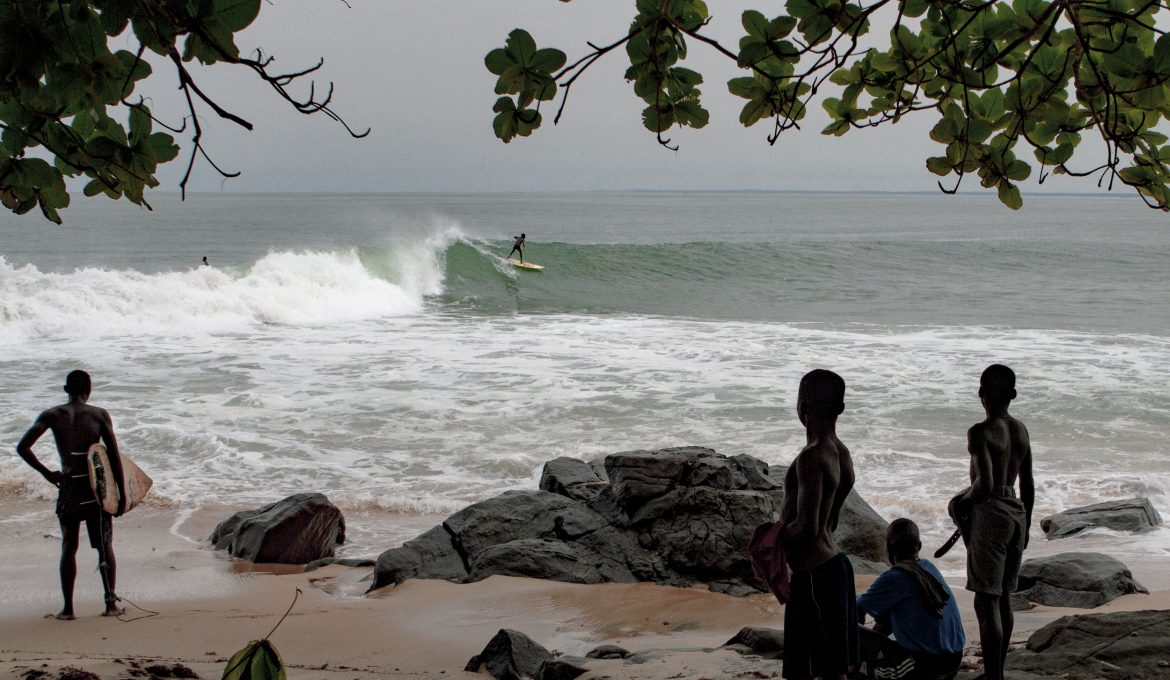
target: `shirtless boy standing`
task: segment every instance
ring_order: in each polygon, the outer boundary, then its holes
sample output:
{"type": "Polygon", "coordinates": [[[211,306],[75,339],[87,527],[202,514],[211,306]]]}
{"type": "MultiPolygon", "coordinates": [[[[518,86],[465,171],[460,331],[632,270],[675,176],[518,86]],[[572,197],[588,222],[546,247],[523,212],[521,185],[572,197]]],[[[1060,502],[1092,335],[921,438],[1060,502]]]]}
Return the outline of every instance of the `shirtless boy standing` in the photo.
{"type": "Polygon", "coordinates": [[[784,523],[783,538],[791,573],[791,596],[785,608],[784,627],[786,640],[782,676],[790,679],[823,678],[844,679],[848,670],[858,664],[858,623],[853,570],[848,558],[836,546],[833,537],[843,503],[854,483],[854,472],[849,452],[834,432],[836,419],[843,412],[845,384],[841,377],[830,371],[818,369],[807,373],[800,382],[797,410],[801,423],[806,426],[807,444],[786,472],[780,522],[784,523]]]}
{"type": "Polygon", "coordinates": [[[91,378],[85,371],[75,370],[68,374],[64,388],[70,401],[42,412],[17,445],[18,454],[48,481],[60,489],[56,510],[62,531],[62,552],[60,562],[60,576],[64,605],[56,619],[74,620],[73,594],[76,571],[76,552],[79,546],[80,524],[85,521],[91,546],[97,550],[105,594],[105,610],[102,616],[116,616],[122,614],[115,591],[116,564],[112,546],[112,516],[101,509],[90,487],[87,462],[85,454],[91,445],[103,441],[107,449],[110,467],[117,482],[120,501],[118,515],[124,512],[125,492],[122,478],[121,461],[110,415],[106,410],[87,404],[91,391],[91,378]],[[50,470],[35,457],[32,446],[45,432],[52,430],[60,459],[60,471],[50,470]]]}
{"type": "Polygon", "coordinates": [[[968,590],[975,592],[974,603],[979,625],[986,680],[1003,680],[1005,659],[1014,624],[1010,596],[1015,591],[1023,552],[1027,545],[1034,500],[1034,487],[1029,436],[1024,424],[1007,413],[1009,404],[1016,396],[1014,371],[997,363],[986,368],[981,376],[979,393],[987,418],[968,430],[968,447],[970,455],[970,488],[952,501],[951,513],[961,524],[966,523],[968,590]],[[1018,498],[1015,486],[1019,479],[1018,498]]]}

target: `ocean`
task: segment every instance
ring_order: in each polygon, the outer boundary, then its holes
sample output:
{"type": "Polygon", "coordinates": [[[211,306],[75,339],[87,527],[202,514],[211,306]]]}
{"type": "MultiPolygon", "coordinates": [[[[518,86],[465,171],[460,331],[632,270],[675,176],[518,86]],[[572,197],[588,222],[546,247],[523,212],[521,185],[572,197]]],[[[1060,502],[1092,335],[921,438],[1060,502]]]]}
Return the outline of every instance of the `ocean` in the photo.
{"type": "MultiPolygon", "coordinates": [[[[833,368],[848,382],[839,434],[854,454],[858,491],[887,519],[905,515],[920,523],[928,549],[951,533],[944,507],[967,480],[966,428],[984,417],[976,392],[979,374],[988,363],[1006,363],[1018,373],[1018,398],[1011,409],[1032,432],[1037,486],[1036,517],[1103,500],[1145,496],[1170,514],[1170,222],[1132,196],[1030,196],[1017,214],[987,195],[712,192],[601,192],[549,194],[240,195],[153,196],[155,211],[78,195],[60,227],[33,216],[0,215],[0,438],[12,448],[39,411],[62,400],[65,373],[83,367],[95,378],[92,402],[112,411],[121,445],[156,481],[150,500],[190,512],[209,504],[250,507],[301,491],[324,491],[350,518],[349,555],[374,555],[408,537],[392,524],[355,521],[367,513],[445,514],[508,489],[535,488],[544,461],[561,455],[589,459],[625,450],[696,444],[787,464],[805,442],[793,405],[800,376],[812,368],[833,368]],[[517,271],[502,260],[519,232],[527,233],[526,259],[545,265],[544,272],[517,271]]],[[[1136,536],[1100,531],[1065,550],[1105,545],[1112,554],[1170,558],[1170,528],[1136,536]]],[[[0,457],[0,492],[50,499],[56,493],[14,454],[0,457]]],[[[50,436],[35,447],[43,461],[55,458],[50,436]]],[[[942,565],[952,573],[963,566],[958,550],[942,565]]]]}

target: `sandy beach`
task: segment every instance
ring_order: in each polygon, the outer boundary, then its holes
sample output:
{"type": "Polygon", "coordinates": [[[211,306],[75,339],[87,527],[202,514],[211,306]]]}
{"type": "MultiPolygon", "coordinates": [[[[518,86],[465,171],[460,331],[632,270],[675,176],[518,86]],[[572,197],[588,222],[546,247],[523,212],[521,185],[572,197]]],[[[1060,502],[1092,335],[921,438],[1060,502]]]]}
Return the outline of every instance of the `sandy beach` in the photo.
{"type": "MultiPolygon", "coordinates": [[[[713,677],[741,657],[730,650],[700,651],[722,645],[743,626],[781,627],[782,609],[769,595],[735,598],[696,588],[685,589],[649,584],[578,585],[502,576],[464,585],[418,579],[365,596],[370,569],[333,566],[305,574],[290,568],[269,569],[234,561],[210,549],[203,539],[232,508],[206,508],[187,514],[162,506],[145,505],[117,521],[115,539],[119,565],[119,592],[128,602],[125,621],[100,617],[101,593],[94,552],[84,545],[79,554],[75,622],[60,622],[49,616],[61,607],[56,568],[59,534],[50,502],[10,496],[3,501],[10,510],[0,527],[7,555],[0,580],[0,678],[25,678],[35,669],[56,677],[62,667],[80,668],[104,678],[132,677],[138,666],[182,664],[205,678],[220,677],[228,657],[249,641],[263,637],[274,627],[299,591],[295,607],[271,638],[286,663],[290,678],[483,678],[462,669],[500,628],[519,629],[553,652],[581,656],[600,644],[616,644],[632,651],[675,650],[651,662],[634,666],[615,663],[602,674],[612,678],[713,677]]],[[[1131,565],[1137,578],[1153,591],[1150,595],[1128,595],[1094,611],[1170,608],[1170,590],[1153,559],[1148,565],[1131,565]]],[[[1016,641],[1049,621],[1080,610],[1039,607],[1017,615],[1016,641]]],[[[970,594],[952,581],[973,649],[975,626],[970,594]]],[[[419,515],[407,524],[432,525],[436,519],[419,515]]],[[[352,525],[388,517],[348,517],[352,525]]],[[[864,588],[872,577],[859,577],[858,588],[864,588]]],[[[601,677],[599,671],[581,677],[601,677]]]]}

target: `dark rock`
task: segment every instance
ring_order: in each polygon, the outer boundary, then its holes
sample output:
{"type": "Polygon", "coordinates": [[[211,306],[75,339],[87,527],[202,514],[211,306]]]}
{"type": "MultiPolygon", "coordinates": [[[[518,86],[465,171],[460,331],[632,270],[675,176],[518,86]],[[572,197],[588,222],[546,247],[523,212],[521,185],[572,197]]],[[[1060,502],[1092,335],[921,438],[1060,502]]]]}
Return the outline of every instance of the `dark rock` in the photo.
{"type": "Polygon", "coordinates": [[[583,502],[589,502],[608,486],[607,480],[599,474],[596,467],[583,461],[566,457],[561,457],[545,463],[539,485],[540,489],[583,502]]]}
{"type": "Polygon", "coordinates": [[[460,580],[467,578],[468,570],[461,555],[454,546],[451,534],[440,524],[399,547],[386,550],[377,558],[371,590],[390,585],[396,585],[409,578],[460,580]]]}
{"type": "Polygon", "coordinates": [[[1040,524],[1048,539],[1061,538],[1076,534],[1086,529],[1100,527],[1119,531],[1138,532],[1158,526],[1161,522],[1161,517],[1147,498],[1135,498],[1125,500],[1109,501],[1068,510],[1043,518],[1040,524]]]}
{"type": "Polygon", "coordinates": [[[589,669],[581,665],[574,663],[570,660],[562,657],[546,661],[541,664],[537,676],[538,680],[573,680],[579,676],[587,673],[589,669]]]}
{"type": "Polygon", "coordinates": [[[342,566],[353,568],[373,567],[376,563],[375,559],[365,558],[344,558],[328,557],[312,561],[305,565],[304,572],[310,572],[328,566],[336,564],[342,566]]]}
{"type": "Polygon", "coordinates": [[[606,581],[619,582],[646,581],[663,581],[671,578],[671,573],[662,557],[658,554],[642,547],[634,536],[614,527],[607,527],[578,538],[575,544],[589,551],[594,557],[598,569],[606,581]]]}
{"type": "Polygon", "coordinates": [[[1069,680],[1116,680],[1165,678],[1170,677],[1170,611],[1163,610],[1131,611],[1063,617],[1044,626],[1029,636],[1026,647],[1010,654],[1007,659],[1008,678],[1023,677],[1021,671],[1042,677],[1069,680]]]}
{"type": "MultiPolygon", "coordinates": [[[[605,581],[591,556],[572,544],[555,540],[533,539],[521,539],[485,548],[475,557],[471,565],[469,581],[478,581],[493,575],[528,577],[574,583],[593,584],[605,581]]],[[[630,582],[635,580],[627,571],[625,581],[630,582]]]]}
{"type": "Polygon", "coordinates": [[[586,657],[592,659],[623,659],[631,655],[628,650],[612,644],[605,644],[594,648],[587,653],[586,657]]]}
{"type": "MultiPolygon", "coordinates": [[[[640,450],[618,453],[605,457],[605,467],[610,483],[610,488],[619,506],[628,509],[639,506],[646,500],[661,496],[674,489],[681,479],[689,458],[677,449],[665,449],[657,452],[640,450]]],[[[693,451],[711,451],[695,447],[693,451]]]]}
{"type": "Polygon", "coordinates": [[[783,654],[784,646],[784,631],[782,630],[760,627],[744,627],[732,638],[726,642],[723,646],[739,646],[767,658],[778,658],[783,654]]]}
{"type": "Polygon", "coordinates": [[[1085,608],[1097,607],[1122,595],[1136,592],[1147,593],[1146,589],[1134,580],[1130,571],[1123,563],[1107,555],[1096,553],[1079,553],[1071,552],[1027,560],[1021,566],[1017,588],[1017,593],[1027,601],[1050,606],[1085,608]]]}
{"type": "Polygon", "coordinates": [[[783,476],[773,479],[770,475],[769,466],[764,462],[751,456],[740,454],[730,458],[735,468],[736,484],[734,488],[765,491],[782,488],[783,476]]]}
{"type": "Polygon", "coordinates": [[[487,672],[497,680],[520,680],[526,678],[538,678],[542,663],[553,659],[550,652],[523,633],[510,629],[501,629],[489,642],[482,652],[472,658],[464,669],[469,672],[479,672],[481,667],[486,667],[487,672]]]}
{"type": "Polygon", "coordinates": [[[507,491],[495,497],[469,506],[448,517],[443,524],[450,533],[457,549],[469,563],[485,548],[519,539],[542,538],[573,539],[606,526],[607,522],[599,515],[580,502],[547,491],[507,491]]]}
{"type": "Polygon", "coordinates": [[[209,538],[217,549],[227,549],[232,556],[258,563],[305,564],[315,560],[333,556],[336,546],[344,542],[345,527],[342,513],[322,493],[300,493],[257,509],[238,512],[217,526],[209,538]]]}
{"type": "Polygon", "coordinates": [[[776,509],[770,497],[755,491],[726,491],[700,486],[680,489],[668,494],[670,513],[657,516],[644,532],[653,539],[654,550],[664,558],[669,566],[687,576],[692,576],[704,581],[719,580],[727,577],[752,578],[751,564],[746,548],[752,529],[773,515],[776,509]]]}

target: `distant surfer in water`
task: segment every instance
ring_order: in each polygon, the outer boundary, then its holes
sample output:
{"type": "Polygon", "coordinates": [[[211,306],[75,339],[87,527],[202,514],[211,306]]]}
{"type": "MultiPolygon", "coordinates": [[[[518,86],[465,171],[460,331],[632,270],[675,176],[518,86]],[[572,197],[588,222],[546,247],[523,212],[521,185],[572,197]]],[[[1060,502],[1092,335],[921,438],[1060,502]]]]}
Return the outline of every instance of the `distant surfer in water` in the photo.
{"type": "Polygon", "coordinates": [[[62,620],[74,620],[73,594],[76,571],[76,554],[79,544],[81,523],[85,521],[91,546],[98,551],[99,567],[103,581],[105,604],[104,616],[117,616],[122,614],[115,591],[116,563],[112,545],[112,517],[121,515],[125,510],[125,493],[121,461],[110,415],[107,410],[87,404],[91,391],[91,378],[85,371],[75,370],[68,374],[64,388],[69,396],[68,402],[42,412],[17,445],[18,454],[48,481],[60,489],[56,509],[62,532],[62,550],[60,562],[60,577],[65,607],[55,617],[62,620]],[[117,483],[120,501],[117,514],[111,515],[103,511],[90,486],[85,452],[100,439],[108,451],[110,468],[117,483]],[[50,470],[35,457],[32,446],[45,432],[52,430],[60,459],[60,470],[50,470]]]}
{"type": "Polygon", "coordinates": [[[202,265],[210,267],[210,264],[208,260],[207,256],[203,256],[202,261],[202,265]]]}
{"type": "Polygon", "coordinates": [[[526,234],[522,233],[521,235],[513,237],[514,239],[514,244],[512,250],[507,257],[511,258],[512,254],[519,252],[520,258],[520,262],[524,263],[523,249],[526,239],[526,234]]]}

